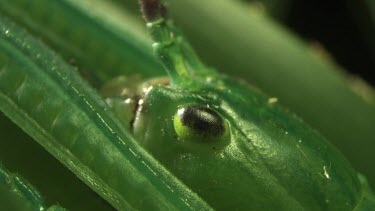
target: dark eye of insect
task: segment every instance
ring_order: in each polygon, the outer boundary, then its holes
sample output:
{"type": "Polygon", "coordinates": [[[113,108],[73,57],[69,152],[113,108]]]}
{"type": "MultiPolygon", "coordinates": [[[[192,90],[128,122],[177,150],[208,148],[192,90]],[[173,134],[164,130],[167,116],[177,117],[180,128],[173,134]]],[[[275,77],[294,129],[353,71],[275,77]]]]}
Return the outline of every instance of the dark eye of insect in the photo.
{"type": "Polygon", "coordinates": [[[226,135],[228,129],[226,123],[223,119],[217,112],[212,109],[205,106],[197,105],[185,105],[187,106],[180,107],[174,117],[174,127],[177,134],[181,139],[185,140],[190,140],[196,142],[209,142],[219,140],[226,135]]]}

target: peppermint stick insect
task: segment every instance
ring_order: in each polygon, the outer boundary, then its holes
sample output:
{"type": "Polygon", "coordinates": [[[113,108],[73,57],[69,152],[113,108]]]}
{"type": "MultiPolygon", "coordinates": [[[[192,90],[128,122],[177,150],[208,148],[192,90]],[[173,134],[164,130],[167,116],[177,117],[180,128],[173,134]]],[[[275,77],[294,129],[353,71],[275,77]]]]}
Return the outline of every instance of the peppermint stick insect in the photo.
{"type": "MultiPolygon", "coordinates": [[[[170,63],[168,61],[169,69],[174,77],[171,78],[175,80],[171,80],[175,87],[166,87],[165,92],[161,94],[165,94],[161,96],[164,97],[159,99],[163,104],[162,106],[168,105],[162,109],[168,108],[164,113],[160,113],[160,116],[155,117],[166,121],[165,122],[162,121],[162,125],[155,127],[143,124],[142,121],[147,121],[147,118],[153,119],[154,116],[150,115],[150,111],[147,111],[147,107],[152,108],[152,105],[158,107],[158,105],[154,105],[150,103],[151,99],[156,101],[157,98],[160,97],[156,91],[159,89],[163,90],[163,86],[158,87],[156,85],[151,89],[150,86],[145,85],[146,90],[150,91],[147,93],[147,96],[142,101],[142,109],[139,107],[139,112],[137,112],[137,118],[134,120],[134,130],[140,141],[144,141],[144,145],[152,151],[153,147],[150,147],[150,145],[155,145],[156,147],[155,149],[160,149],[159,152],[153,152],[155,156],[159,156],[163,162],[166,162],[170,169],[170,166],[167,162],[176,155],[181,159],[177,160],[180,164],[185,162],[187,164],[192,162],[193,164],[200,163],[200,158],[203,157],[208,156],[208,160],[210,160],[209,156],[212,155],[212,152],[219,151],[223,152],[225,149],[228,155],[228,151],[235,149],[233,145],[241,145],[241,132],[243,132],[242,137],[247,135],[246,134],[252,134],[252,136],[266,137],[269,136],[271,139],[277,135],[280,135],[278,130],[272,130],[281,128],[277,125],[276,126],[272,124],[280,122],[277,118],[284,120],[284,118],[288,120],[290,119],[289,115],[283,115],[284,111],[281,110],[281,114],[279,112],[280,109],[270,107],[266,98],[257,95],[257,94],[252,94],[254,91],[245,85],[236,85],[237,82],[229,79],[221,78],[214,72],[209,70],[206,71],[203,65],[200,64],[194,57],[194,54],[191,54],[190,49],[186,45],[182,39],[183,42],[179,44],[184,44],[186,48],[183,48],[183,52],[182,57],[180,53],[178,53],[180,47],[178,45],[173,47],[177,52],[174,55],[168,55],[171,53],[169,50],[163,52],[163,47],[159,48],[161,55],[168,56],[167,58],[174,60],[175,58],[177,61],[182,61],[182,63],[177,62],[178,66],[183,63],[188,66],[190,65],[194,71],[190,71],[193,74],[193,80],[189,81],[189,80],[186,81],[180,79],[189,79],[189,77],[185,78],[180,76],[185,74],[185,71],[180,72],[181,74],[173,74],[180,71],[175,71],[176,60],[170,63]],[[235,109],[232,108],[236,99],[240,99],[241,97],[245,97],[245,99],[251,98],[252,100],[261,102],[248,102],[249,101],[243,100],[245,103],[253,105],[259,112],[259,115],[264,115],[258,118],[254,118],[259,121],[262,120],[269,120],[269,122],[263,124],[268,124],[269,128],[266,127],[267,130],[260,131],[258,135],[256,126],[249,131],[247,130],[249,128],[249,123],[245,121],[238,121],[240,123],[246,124],[241,126],[241,125],[238,125],[233,120],[234,118],[231,119],[227,112],[232,112],[230,114],[233,114],[233,117],[238,117],[240,114],[243,114],[243,108],[239,104],[235,109]],[[216,119],[207,129],[208,133],[197,133],[199,127],[195,126],[206,119],[200,119],[196,117],[204,116],[209,116],[210,119],[216,119]],[[163,145],[159,145],[157,141],[161,139],[157,139],[158,136],[162,136],[165,140],[177,140],[169,137],[177,137],[182,143],[171,144],[170,148],[165,148],[165,151],[163,151],[163,145]],[[156,134],[155,142],[152,142],[148,136],[142,137],[144,135],[141,131],[148,130],[149,135],[156,134]],[[205,140],[209,140],[209,143],[203,144],[199,142],[193,143],[198,138],[204,138],[205,140]],[[278,115],[272,116],[272,115],[267,116],[267,111],[274,111],[278,115]],[[232,88],[231,93],[224,93],[226,88],[232,88]],[[155,128],[160,129],[160,127],[167,126],[165,129],[164,134],[162,130],[155,130],[155,128]],[[176,102],[171,102],[167,99],[172,96],[176,102]],[[207,102],[209,105],[214,105],[213,108],[207,108],[207,102]],[[231,100],[229,99],[233,93],[233,96],[235,99],[231,100]],[[216,96],[222,96],[224,100],[219,99],[216,96]],[[173,114],[170,115],[167,113],[173,110],[173,114]],[[212,131],[218,132],[215,137],[212,131]],[[201,72],[201,77],[195,74],[201,72]],[[229,104],[220,104],[220,102],[225,102],[229,104]],[[251,93],[247,94],[243,92],[249,91],[251,93]],[[183,102],[180,108],[178,104],[183,102]],[[163,117],[168,116],[168,118],[163,119],[163,117]],[[269,106],[262,107],[265,104],[269,106]],[[233,137],[240,138],[237,140],[233,137]],[[168,155],[166,153],[173,153],[168,155]],[[222,112],[227,114],[223,115],[222,112]],[[201,93],[202,89],[204,93],[201,93]],[[178,95],[175,95],[175,91],[178,95]],[[219,104],[218,108],[215,108],[219,104]],[[276,135],[272,133],[278,133],[276,135]],[[177,87],[177,90],[174,89],[177,87]],[[220,113],[217,110],[221,111],[220,113]]],[[[91,118],[89,118],[98,124],[101,124],[103,127],[98,130],[106,130],[102,123],[98,123],[98,118],[92,117],[99,114],[102,117],[104,116],[105,123],[109,124],[111,127],[116,128],[119,134],[122,134],[121,129],[117,129],[116,124],[111,123],[111,114],[106,114],[100,110],[102,108],[106,108],[104,105],[100,106],[100,102],[98,107],[99,109],[94,111],[89,108],[85,103],[87,103],[85,100],[92,100],[94,106],[96,102],[95,97],[92,97],[93,93],[88,94],[84,91],[88,88],[85,88],[87,85],[84,84],[77,87],[83,86],[83,90],[79,90],[80,96],[75,96],[75,94],[69,93],[72,87],[71,85],[76,85],[81,81],[73,77],[76,77],[74,74],[68,76],[71,78],[72,83],[66,83],[62,80],[63,78],[56,77],[56,78],[51,77],[56,70],[56,73],[64,73],[65,71],[69,73],[72,71],[59,67],[57,69],[52,69],[51,72],[48,72],[50,66],[46,65],[37,71],[35,69],[34,72],[39,73],[35,75],[46,75],[43,70],[48,73],[47,75],[50,77],[46,77],[46,79],[49,79],[46,86],[43,82],[36,80],[35,84],[40,84],[48,88],[51,87],[51,78],[55,79],[52,81],[59,82],[59,86],[57,86],[59,89],[58,90],[64,90],[62,92],[71,97],[67,102],[70,108],[75,109],[74,102],[82,102],[83,105],[79,103],[78,107],[81,108],[83,114],[95,114],[92,116],[89,115],[91,118]],[[85,100],[79,99],[84,98],[85,100]]],[[[231,186],[223,184],[221,180],[210,179],[208,182],[205,178],[193,177],[201,180],[201,181],[195,181],[191,179],[191,182],[204,184],[200,187],[204,189],[222,188],[228,191],[226,193],[231,191],[231,186]],[[209,184],[216,184],[217,186],[208,186],[209,184]]],[[[334,165],[335,163],[331,167],[325,166],[329,164],[323,162],[325,165],[320,165],[320,168],[317,167],[319,174],[326,181],[328,175],[334,182],[335,174],[331,172],[341,168],[334,165]]],[[[68,151],[73,151],[75,157],[75,156],[80,158],[83,163],[85,161],[90,164],[90,152],[78,146],[68,148],[68,151]],[[78,152],[74,152],[76,150],[82,149],[78,152]]],[[[213,202],[212,199],[208,198],[204,200],[210,200],[211,201],[212,206],[219,208],[221,203],[225,203],[226,200],[227,204],[221,206],[229,206],[234,207],[230,204],[232,202],[229,199],[233,199],[233,196],[238,198],[238,195],[231,194],[223,200],[215,198],[213,202]]],[[[244,155],[251,153],[251,149],[245,152],[241,152],[242,157],[234,159],[230,159],[230,155],[227,156],[228,160],[225,162],[220,164],[228,164],[233,161],[239,165],[248,163],[249,165],[244,167],[244,169],[254,163],[244,162],[249,160],[241,159],[245,157],[244,155]]],[[[252,198],[262,200],[262,193],[265,193],[258,189],[249,193],[252,198]]],[[[298,129],[299,127],[296,127],[297,132],[289,131],[289,129],[294,130],[294,128],[287,128],[289,135],[292,136],[301,131],[304,131],[306,128],[296,123],[295,122],[292,117],[292,127],[293,125],[293,120],[296,125],[302,127],[302,129],[298,129]]],[[[21,49],[21,54],[23,52],[26,53],[25,57],[30,56],[31,58],[31,62],[38,63],[38,60],[27,54],[28,51],[21,46],[13,46],[17,48],[21,49]]],[[[258,178],[273,181],[272,175],[269,174],[261,174],[261,177],[258,178]]],[[[111,171],[111,169],[103,168],[97,173],[102,175],[97,175],[99,177],[103,176],[104,171],[111,171]]],[[[307,145],[298,145],[300,147],[294,148],[294,153],[296,149],[307,150],[304,147],[310,149],[307,145]]],[[[118,208],[121,208],[121,202],[116,204],[116,201],[106,198],[110,201],[118,208]]],[[[211,159],[212,162],[209,165],[204,167],[211,167],[217,166],[217,162],[213,162],[217,160],[211,159]]],[[[336,161],[344,166],[347,165],[344,160],[341,160],[341,156],[336,161]]],[[[36,46],[39,51],[36,52],[44,52],[43,47],[33,44],[34,48],[36,46]]],[[[178,163],[175,164],[175,168],[187,167],[188,165],[178,165],[178,163]]],[[[20,102],[20,99],[12,98],[17,103],[22,106],[22,101],[20,102]]],[[[141,207],[143,205],[141,202],[135,203],[134,207],[141,207]]],[[[228,178],[228,180],[235,181],[236,184],[241,181],[236,181],[238,178],[228,178]]],[[[137,199],[131,198],[124,201],[137,202],[137,199]]],[[[133,142],[130,141],[131,149],[138,149],[136,146],[133,146],[133,142]]],[[[273,186],[270,191],[278,191],[279,188],[273,186]]],[[[199,169],[198,166],[191,165],[190,173],[194,168],[199,169]]],[[[273,152],[263,148],[268,146],[263,146],[262,150],[263,152],[273,152]]],[[[44,120],[33,115],[32,118],[35,118],[37,121],[44,120]]],[[[149,180],[149,177],[147,177],[147,169],[143,169],[143,172],[149,180]]],[[[244,118],[253,115],[256,117],[255,111],[251,115],[244,115],[244,118]]],[[[280,150],[285,148],[288,149],[288,145],[283,148],[280,142],[278,146],[281,146],[280,150]]],[[[280,138],[281,141],[290,139],[290,137],[280,138]]],[[[310,133],[316,134],[310,131],[307,127],[307,137],[310,133]]],[[[269,200],[277,200],[277,197],[269,197],[269,200]]],[[[247,145],[242,143],[244,150],[247,150],[247,145]]],[[[48,53],[42,53],[42,58],[45,58],[48,53]]],[[[158,81],[150,84],[165,84],[158,81]]],[[[252,206],[267,206],[261,203],[252,206]]],[[[14,60],[17,63],[23,64],[21,60],[14,60]]],[[[94,134],[100,135],[101,132],[96,130],[94,134]]],[[[6,48],[5,54],[9,54],[9,48],[6,48]]],[[[193,205],[193,208],[198,209],[203,207],[198,207],[196,205],[193,205]]],[[[350,194],[356,195],[355,191],[348,193],[349,196],[350,194]]],[[[346,206],[342,204],[332,205],[331,206],[346,206]]],[[[255,137],[253,141],[263,140],[255,137]]],[[[77,174],[83,173],[73,169],[77,174]]],[[[10,69],[17,70],[14,66],[8,65],[13,68],[10,69]]],[[[73,125],[69,124],[69,121],[63,123],[67,123],[66,126],[73,125]]],[[[91,181],[87,181],[88,178],[85,178],[83,180],[90,183],[91,181]]],[[[165,191],[163,187],[159,187],[161,189],[161,192],[165,191]]],[[[159,26],[158,24],[153,24],[155,28],[159,26]]],[[[50,131],[53,136],[56,131],[50,131]]],[[[129,194],[125,194],[123,197],[129,197],[129,194]]],[[[287,201],[282,202],[286,204],[281,204],[281,205],[288,206],[286,205],[287,201]]],[[[306,140],[314,139],[314,137],[307,138],[306,140]]],[[[331,151],[324,148],[322,151],[331,151]]],[[[353,180],[356,181],[356,176],[353,176],[353,180]]],[[[101,186],[106,186],[106,184],[100,183],[101,186]]],[[[205,195],[206,192],[203,190],[202,195],[205,195]]],[[[12,92],[10,90],[8,94],[12,95],[12,92]]],[[[149,157],[142,161],[148,161],[149,157]]],[[[134,194],[139,194],[137,191],[134,191],[134,194]]],[[[59,99],[60,95],[54,96],[59,99]]],[[[321,139],[321,137],[315,137],[316,139],[321,139]]],[[[169,29],[167,28],[162,29],[168,31],[169,29]]],[[[185,76],[191,76],[191,74],[187,74],[185,76]]],[[[4,80],[9,79],[9,75],[4,80]]],[[[18,122],[22,126],[22,123],[18,120],[18,122]]],[[[337,152],[333,152],[333,157],[337,152]]],[[[252,161],[256,162],[256,159],[252,159],[252,161]]],[[[137,190],[142,194],[142,190],[137,190]]],[[[73,113],[73,114],[79,114],[80,112],[73,113]]],[[[90,137],[85,133],[84,136],[90,137]]],[[[282,151],[282,154],[288,151],[282,151]]],[[[316,165],[318,161],[314,160],[316,165]]],[[[275,171],[278,171],[279,169],[275,168],[275,171]]],[[[288,197],[287,194],[282,197],[288,197]]],[[[122,135],[122,136],[129,137],[127,135],[122,135]]],[[[69,131],[67,127],[65,131],[69,131]]],[[[235,156],[234,151],[232,157],[235,156]]],[[[59,153],[53,152],[55,155],[59,153]]],[[[273,156],[273,154],[269,154],[269,156],[273,156]]],[[[221,177],[225,177],[225,175],[221,175],[221,177]]],[[[99,190],[103,194],[103,190],[99,190]]],[[[45,120],[48,121],[48,116],[45,120]]],[[[262,123],[259,123],[260,126],[262,126],[262,123]]],[[[86,145],[87,148],[91,145],[86,145]]],[[[319,199],[320,194],[317,194],[319,199]]],[[[217,177],[220,175],[213,175],[217,177]]],[[[211,197],[218,197],[218,196],[211,196],[211,197]]],[[[176,198],[170,197],[175,200],[176,198]]],[[[143,198],[142,200],[148,201],[143,198]]],[[[28,70],[22,70],[20,72],[28,70]]],[[[67,110],[63,110],[65,113],[67,110]]],[[[291,141],[294,141],[292,137],[291,141]]],[[[291,166],[293,168],[297,166],[291,166]]],[[[178,171],[176,174],[180,174],[178,171]]],[[[368,199],[365,196],[364,199],[368,199]]],[[[53,121],[48,123],[53,123],[53,121]]],[[[25,130],[31,129],[27,128],[25,130]]],[[[125,149],[120,147],[120,149],[125,149]]],[[[254,166],[257,167],[255,163],[254,166]]],[[[78,165],[75,166],[82,167],[78,165]]],[[[293,173],[298,173],[298,171],[293,173]]],[[[195,176],[190,174],[190,176],[195,176]]],[[[197,184],[192,184],[192,186],[197,184]]],[[[16,117],[13,117],[14,120],[16,117]]],[[[261,127],[262,130],[264,127],[261,127]]],[[[85,138],[82,138],[83,141],[85,138]]],[[[110,146],[112,143],[109,143],[110,146]]],[[[288,154],[285,154],[286,157],[288,154]]],[[[228,172],[228,169],[225,170],[228,172]]],[[[262,171],[258,172],[263,173],[262,171]]],[[[247,178],[244,181],[247,181],[247,178]]],[[[104,131],[108,135],[109,134],[104,131]]]]}
{"type": "MultiPolygon", "coordinates": [[[[369,103],[370,95],[363,99],[353,92],[337,66],[318,58],[310,52],[306,43],[274,24],[269,18],[250,13],[238,1],[214,0],[186,0],[176,1],[170,0],[171,11],[182,26],[189,27],[184,29],[192,39],[206,63],[215,65],[222,72],[245,79],[273,96],[278,97],[281,102],[299,115],[309,124],[321,132],[344,153],[356,169],[366,174],[370,182],[375,176],[370,167],[374,158],[371,151],[373,142],[372,127],[375,122],[375,113],[374,104],[369,103]],[[189,11],[194,11],[194,17],[189,11]]],[[[93,0],[89,1],[83,0],[74,1],[68,0],[53,1],[39,0],[2,0],[0,4],[1,11],[45,41],[68,61],[72,61],[94,87],[98,88],[106,81],[121,74],[130,75],[136,73],[146,77],[160,76],[164,73],[160,65],[151,57],[150,42],[145,36],[138,23],[128,12],[131,2],[124,0],[122,6],[114,1],[93,0]]],[[[140,15],[137,9],[135,17],[140,15]]]]}
{"type": "Polygon", "coordinates": [[[298,119],[247,85],[219,75],[212,70],[205,67],[195,55],[189,44],[165,17],[165,8],[158,0],[140,0],[142,10],[149,30],[155,42],[153,46],[156,54],[162,60],[171,80],[169,86],[152,86],[147,88],[139,104],[133,125],[134,135],[143,146],[189,187],[216,209],[223,210],[234,207],[247,210],[274,209],[290,210],[309,209],[323,209],[332,210],[369,209],[375,208],[374,199],[365,183],[359,177],[342,155],[321,136],[298,119]]]}

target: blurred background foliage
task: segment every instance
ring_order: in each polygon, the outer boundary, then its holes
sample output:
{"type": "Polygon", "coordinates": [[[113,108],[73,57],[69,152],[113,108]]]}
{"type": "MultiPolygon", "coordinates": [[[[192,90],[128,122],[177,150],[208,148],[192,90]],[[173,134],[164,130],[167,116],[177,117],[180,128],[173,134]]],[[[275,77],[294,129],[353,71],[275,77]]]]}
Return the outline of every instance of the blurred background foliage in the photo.
{"type": "MultiPolygon", "coordinates": [[[[307,0],[303,1],[291,0],[242,0],[245,2],[256,5],[261,4],[260,8],[270,15],[278,22],[282,24],[302,38],[314,48],[318,48],[324,56],[326,56],[336,64],[342,67],[350,74],[347,79],[352,88],[365,95],[370,95],[372,99],[374,95],[373,87],[375,84],[375,1],[371,0],[358,1],[352,0],[334,0],[330,1],[320,0],[307,0]]],[[[375,138],[370,136],[366,146],[372,151],[375,147],[375,138]]],[[[372,168],[370,163],[374,162],[375,158],[368,156],[369,163],[360,168],[372,168]]],[[[375,174],[370,174],[368,177],[374,188],[375,182],[375,174]]],[[[364,151],[353,149],[353,154],[360,155],[364,151]]],[[[361,142],[354,138],[352,140],[353,144],[361,142]]],[[[370,123],[370,127],[375,129],[375,124],[370,123]]],[[[340,147],[340,142],[335,142],[336,145],[340,147]]],[[[349,151],[349,148],[344,149],[340,150],[349,151]]]]}
{"type": "MultiPolygon", "coordinates": [[[[317,42],[330,54],[334,61],[355,75],[359,76],[368,83],[375,84],[375,76],[374,72],[375,62],[374,30],[375,18],[375,1],[331,0],[333,1],[315,0],[300,1],[286,0],[279,1],[271,0],[264,0],[264,4],[266,8],[270,8],[269,11],[273,17],[309,42],[317,42]],[[275,8],[283,3],[282,10],[275,8]]],[[[244,0],[247,2],[258,2],[251,0],[244,0]]]]}
{"type": "MultiPolygon", "coordinates": [[[[244,6],[248,6],[249,13],[258,13],[263,15],[272,17],[273,20],[278,22],[311,44],[316,47],[316,45],[332,57],[335,62],[343,67],[348,71],[361,78],[370,84],[375,85],[375,10],[375,1],[369,0],[358,1],[352,0],[334,0],[330,1],[318,0],[306,0],[302,1],[294,0],[227,0],[230,1],[242,1],[244,6]]],[[[137,2],[132,0],[109,0],[118,4],[128,11],[130,11],[140,19],[137,2]]]]}

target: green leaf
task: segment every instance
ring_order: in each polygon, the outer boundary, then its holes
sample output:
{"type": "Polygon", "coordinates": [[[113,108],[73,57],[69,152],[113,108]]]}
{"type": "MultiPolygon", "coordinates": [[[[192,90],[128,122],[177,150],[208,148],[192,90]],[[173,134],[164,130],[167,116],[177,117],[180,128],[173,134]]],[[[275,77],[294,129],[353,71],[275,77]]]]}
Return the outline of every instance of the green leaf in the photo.
{"type": "Polygon", "coordinates": [[[24,31],[8,21],[5,17],[0,17],[0,109],[11,119],[61,162],[73,172],[84,182],[110,203],[117,209],[210,209],[207,204],[180,182],[142,149],[133,139],[129,132],[120,126],[119,122],[108,110],[107,106],[96,93],[78,74],[72,67],[68,65],[56,54],[24,31]]]}

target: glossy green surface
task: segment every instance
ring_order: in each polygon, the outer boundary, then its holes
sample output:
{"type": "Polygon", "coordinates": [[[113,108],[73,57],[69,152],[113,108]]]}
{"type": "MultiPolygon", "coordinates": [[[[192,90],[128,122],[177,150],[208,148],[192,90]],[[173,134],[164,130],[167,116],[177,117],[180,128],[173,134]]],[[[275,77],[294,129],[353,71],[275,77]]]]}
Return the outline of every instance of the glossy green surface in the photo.
{"type": "Polygon", "coordinates": [[[125,12],[105,1],[97,0],[81,0],[77,1],[73,0],[37,0],[33,1],[25,0],[0,0],[0,11],[9,16],[14,20],[47,43],[61,54],[65,60],[69,62],[74,66],[78,66],[80,70],[90,83],[99,88],[102,83],[113,78],[114,76],[136,74],[141,70],[142,74],[149,77],[161,75],[164,73],[160,65],[151,53],[150,42],[147,38],[145,33],[141,33],[143,29],[143,23],[138,23],[136,19],[125,12]]]}
{"type": "MultiPolygon", "coordinates": [[[[197,59],[188,44],[180,40],[170,49],[165,47],[177,41],[169,38],[171,33],[167,30],[162,36],[162,42],[156,45],[157,54],[161,57],[171,77],[172,86],[159,85],[147,86],[147,95],[143,98],[134,123],[135,140],[129,129],[129,123],[123,129],[119,124],[129,122],[129,112],[124,112],[125,120],[110,113],[108,107],[74,70],[44,46],[8,21],[5,17],[1,17],[1,38],[0,109],[56,157],[89,186],[118,209],[208,209],[212,207],[220,209],[232,208],[255,209],[268,208],[289,210],[302,208],[331,209],[372,209],[374,202],[373,197],[365,184],[357,179],[357,174],[343,157],[319,135],[290,113],[279,107],[273,98],[266,97],[244,83],[218,75],[215,71],[206,69],[197,59]],[[181,106],[192,104],[209,107],[220,114],[228,124],[230,142],[213,148],[198,142],[192,145],[180,144],[172,118],[181,106]],[[135,141],[141,143],[171,171],[173,175],[145,152],[135,141]],[[189,188],[174,177],[180,178],[189,188]]],[[[146,41],[135,48],[119,48],[127,45],[117,22],[102,18],[98,12],[98,4],[91,10],[86,1],[65,1],[18,1],[0,1],[2,10],[15,21],[41,37],[68,60],[73,56],[84,77],[97,87],[115,75],[141,73],[145,78],[161,74],[158,63],[147,52],[146,41]],[[112,64],[107,58],[119,54],[124,65],[112,64]],[[40,18],[50,14],[58,14],[69,19],[50,19],[40,18]],[[69,38],[76,29],[81,39],[69,38]],[[48,9],[36,6],[42,2],[48,9]],[[74,20],[82,26],[82,32],[74,20]],[[150,60],[154,65],[146,66],[150,60]],[[112,37],[122,38],[113,41],[112,37]]],[[[129,35],[130,42],[138,39],[129,35]]],[[[159,23],[152,23],[150,27],[157,27],[159,23]]]]}
{"type": "Polygon", "coordinates": [[[21,175],[29,181],[41,194],[45,200],[45,205],[59,204],[69,208],[69,210],[91,210],[95,209],[102,210],[113,210],[112,206],[97,194],[77,177],[67,168],[55,158],[38,143],[18,127],[2,113],[0,115],[0,130],[6,132],[0,142],[0,157],[1,163],[11,172],[21,175]],[[91,203],[81,203],[88,200],[91,203]]]}
{"type": "Polygon", "coordinates": [[[169,0],[170,14],[186,34],[194,47],[205,62],[233,76],[244,79],[268,94],[277,97],[280,103],[289,108],[322,134],[332,143],[341,150],[358,171],[368,175],[371,184],[375,185],[375,169],[371,168],[375,159],[375,155],[372,151],[375,147],[375,138],[372,133],[375,123],[375,95],[372,87],[368,87],[369,92],[362,92],[351,84],[352,75],[347,74],[345,70],[329,58],[319,56],[319,49],[295,36],[280,25],[272,21],[268,17],[249,12],[244,5],[237,2],[222,0],[191,0],[187,1],[169,0]],[[189,11],[194,11],[193,17],[189,11]]]}
{"type": "Polygon", "coordinates": [[[205,210],[210,207],[183,184],[175,178],[141,148],[136,143],[128,131],[121,127],[117,119],[111,114],[103,101],[92,88],[88,86],[72,67],[68,65],[57,55],[27,33],[16,26],[4,17],[0,17],[0,24],[0,94],[0,109],[48,151],[73,172],[84,182],[115,207],[120,210],[139,209],[189,209],[193,207],[205,210]]]}
{"type": "Polygon", "coordinates": [[[239,208],[256,210],[263,209],[279,209],[286,210],[308,208],[316,209],[349,210],[359,202],[361,194],[361,188],[356,173],[342,155],[335,150],[328,142],[314,131],[307,127],[303,123],[275,105],[268,104],[268,98],[256,93],[245,85],[239,86],[236,81],[219,79],[225,84],[226,90],[219,90],[216,83],[205,83],[205,88],[194,89],[187,91],[181,91],[177,88],[154,87],[148,94],[143,103],[144,110],[139,110],[140,114],[135,123],[135,136],[146,148],[179,178],[183,181],[216,209],[225,210],[235,206],[239,208]],[[230,144],[225,147],[214,147],[202,152],[201,149],[207,147],[205,140],[195,140],[198,144],[193,148],[180,143],[173,129],[173,122],[172,117],[180,105],[193,104],[206,105],[218,112],[230,123],[230,144]],[[241,109],[244,105],[249,109],[241,109]]]}
{"type": "MultiPolygon", "coordinates": [[[[331,60],[320,57],[315,48],[307,43],[303,42],[280,25],[276,24],[266,15],[249,10],[247,6],[236,1],[220,0],[168,0],[171,15],[186,34],[193,45],[206,64],[214,66],[221,72],[225,72],[229,75],[242,78],[260,88],[271,96],[278,98],[280,102],[298,114],[310,125],[317,129],[343,152],[357,169],[368,176],[371,184],[375,182],[375,170],[369,167],[375,158],[372,149],[375,143],[372,130],[375,120],[374,92],[363,93],[356,87],[352,87],[345,72],[331,60]]],[[[81,0],[77,1],[65,0],[58,1],[34,0],[0,0],[0,10],[42,39],[60,53],[65,59],[78,68],[94,87],[98,88],[112,78],[124,74],[141,73],[144,78],[163,75],[161,65],[152,57],[150,40],[146,37],[140,17],[137,1],[133,0],[81,0]]]]}
{"type": "Polygon", "coordinates": [[[290,210],[310,209],[315,210],[352,210],[362,199],[362,192],[366,189],[360,185],[356,172],[339,152],[315,131],[306,126],[302,121],[248,85],[219,75],[204,67],[194,55],[190,47],[170,23],[159,17],[152,19],[148,26],[155,41],[154,47],[156,54],[160,56],[172,80],[170,86],[155,86],[148,88],[144,98],[139,106],[134,124],[134,134],[139,142],[179,178],[207,201],[210,205],[219,210],[226,210],[234,207],[245,210],[269,210],[273,209],[290,210]],[[217,148],[214,140],[207,141],[204,137],[195,136],[194,147],[186,146],[186,135],[174,130],[176,126],[175,114],[181,106],[200,105],[216,112],[229,123],[230,143],[222,148],[220,137],[216,139],[217,148]],[[200,148],[211,149],[204,151],[200,148]]]}

